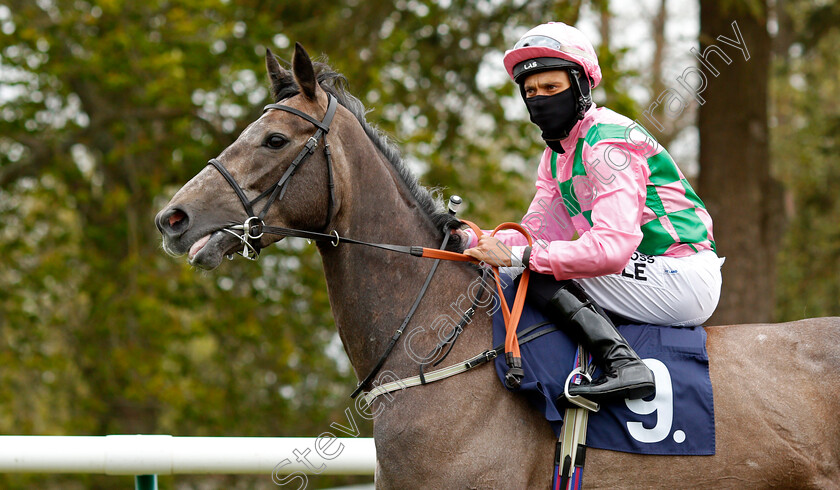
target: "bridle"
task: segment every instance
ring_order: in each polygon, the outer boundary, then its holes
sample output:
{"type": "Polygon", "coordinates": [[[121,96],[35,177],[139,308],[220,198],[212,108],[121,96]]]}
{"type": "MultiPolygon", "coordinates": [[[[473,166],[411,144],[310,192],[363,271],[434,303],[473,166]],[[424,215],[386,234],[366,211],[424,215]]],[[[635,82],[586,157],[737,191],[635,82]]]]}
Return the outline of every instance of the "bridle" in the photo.
{"type": "MultiPolygon", "coordinates": [[[[264,225],[264,219],[271,205],[282,199],[289,183],[297,168],[307,160],[316,150],[319,140],[324,139],[324,149],[328,175],[329,201],[323,231],[327,228],[332,218],[334,203],[334,186],[331,153],[326,138],[337,108],[337,100],[332,94],[328,94],[328,106],[324,118],[320,121],[294,108],[280,104],[266,104],[263,112],[274,109],[285,111],[296,115],[310,122],[317,128],[276,184],[267,189],[254,199],[249,201],[244,191],[220,161],[214,158],[207,162],[220,172],[236,193],[248,215],[242,224],[233,224],[221,230],[237,237],[243,245],[240,255],[251,260],[257,260],[261,247],[259,240],[265,234],[300,237],[318,241],[327,241],[337,247],[341,242],[363,245],[435,260],[420,291],[407,315],[391,339],[385,351],[368,375],[358,385],[350,397],[355,397],[373,381],[387,359],[412,318],[428,288],[441,259],[465,262],[476,262],[471,257],[458,253],[446,251],[449,235],[448,227],[444,229],[444,237],[440,249],[431,249],[419,246],[410,246],[367,242],[340,236],[334,229],[330,234],[319,232],[264,225]],[[252,206],[266,197],[268,198],[260,212],[256,214],[252,206]]],[[[513,308],[509,310],[502,293],[498,270],[494,269],[507,329],[506,341],[504,347],[507,364],[511,368],[507,374],[512,386],[517,386],[522,377],[521,360],[516,332],[516,328],[525,298],[528,280],[528,268],[524,272],[513,308]]],[[[516,223],[506,223],[496,228],[493,233],[501,229],[514,228],[527,237],[530,246],[531,242],[530,235],[516,223]]],[[[455,332],[460,332],[475,312],[478,300],[474,300],[473,304],[455,332]]],[[[486,352],[480,361],[466,363],[469,369],[492,359],[486,352]]],[[[478,237],[483,233],[474,223],[462,221],[473,229],[478,237]]],[[[421,369],[421,385],[427,382],[421,369]]],[[[446,342],[454,343],[457,334],[446,342]]]]}
{"type": "Polygon", "coordinates": [[[269,104],[264,107],[264,112],[273,109],[282,110],[296,115],[312,123],[317,129],[304,146],[281,177],[279,181],[252,200],[248,199],[244,191],[220,161],[214,158],[207,162],[218,170],[237,194],[248,216],[242,224],[235,223],[220,230],[237,237],[243,245],[243,249],[237,253],[251,260],[256,260],[262,248],[258,240],[265,234],[304,238],[310,240],[328,242],[334,246],[344,243],[363,245],[419,257],[441,258],[459,261],[472,261],[469,257],[460,254],[421,247],[368,242],[340,236],[335,229],[327,233],[266,225],[264,219],[271,205],[282,199],[289,183],[297,168],[305,162],[315,151],[320,139],[324,138],[324,153],[326,158],[328,178],[329,200],[323,232],[329,226],[335,205],[334,184],[330,146],[325,140],[338,105],[336,97],[327,93],[329,102],[324,119],[320,121],[294,108],[279,104],[269,104]],[[253,205],[269,196],[260,213],[255,213],[253,205]],[[444,257],[431,255],[436,253],[449,254],[444,257]]]}
{"type": "MultiPolygon", "coordinates": [[[[242,252],[236,252],[249,260],[257,260],[261,247],[259,240],[265,233],[282,235],[306,237],[307,231],[265,226],[264,218],[273,203],[282,199],[292,176],[300,165],[304,163],[316,150],[320,139],[324,138],[324,153],[326,158],[328,178],[329,200],[324,228],[328,226],[331,219],[334,206],[334,186],[331,153],[326,137],[337,108],[337,99],[327,93],[329,102],[324,118],[320,121],[294,108],[280,104],[270,104],[265,106],[263,112],[274,109],[292,113],[312,123],[317,129],[297,155],[278,182],[252,200],[248,200],[244,191],[220,161],[211,158],[208,163],[217,169],[231,186],[242,203],[248,216],[242,224],[234,224],[221,230],[237,237],[243,244],[242,252]],[[255,214],[253,206],[265,197],[269,197],[260,212],[255,214]]],[[[337,234],[328,236],[335,239],[336,246],[340,238],[337,234]]]]}

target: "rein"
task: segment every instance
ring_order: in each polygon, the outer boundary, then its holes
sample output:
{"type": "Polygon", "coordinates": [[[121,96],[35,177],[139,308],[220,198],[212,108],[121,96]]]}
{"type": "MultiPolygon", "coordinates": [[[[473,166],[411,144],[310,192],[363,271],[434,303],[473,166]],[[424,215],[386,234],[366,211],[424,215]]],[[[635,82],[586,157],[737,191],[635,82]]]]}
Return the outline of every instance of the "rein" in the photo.
{"type": "MultiPolygon", "coordinates": [[[[387,348],[374,367],[350,395],[351,399],[357,397],[377,375],[400,338],[424,295],[440,260],[480,263],[479,261],[462,253],[448,251],[444,250],[450,236],[445,229],[444,240],[439,250],[415,246],[402,246],[377,244],[345,239],[345,243],[353,243],[377,247],[425,258],[432,258],[436,260],[419,294],[405,319],[392,337],[387,348]]],[[[505,376],[505,382],[508,387],[514,389],[519,387],[524,374],[516,331],[524,305],[530,272],[527,268],[523,271],[512,308],[509,308],[505,299],[497,266],[491,266],[496,282],[506,328],[506,337],[504,347],[506,364],[510,367],[505,376]]],[[[499,231],[506,229],[513,229],[520,232],[527,238],[529,246],[533,245],[531,235],[520,225],[515,223],[502,223],[494,229],[490,236],[494,236],[499,231]]],[[[466,220],[460,222],[470,227],[480,239],[484,232],[475,224],[466,220]]],[[[471,319],[475,312],[472,306],[465,314],[471,319]]],[[[420,384],[427,384],[421,367],[420,384]]],[[[467,368],[444,377],[465,372],[467,368]]],[[[333,235],[317,234],[327,238],[333,235]]]]}
{"type": "MultiPolygon", "coordinates": [[[[212,158],[208,163],[217,169],[234,190],[248,215],[242,224],[233,224],[221,230],[235,236],[243,243],[243,249],[237,253],[250,260],[256,260],[261,250],[260,239],[265,234],[294,237],[329,243],[335,247],[342,243],[356,244],[419,257],[436,259],[416,299],[404,320],[393,336],[385,352],[368,375],[358,385],[351,395],[354,399],[377,375],[410,321],[421,301],[441,260],[478,263],[479,261],[462,253],[445,251],[449,238],[449,229],[444,229],[444,238],[440,249],[369,242],[340,236],[336,230],[326,233],[265,225],[264,219],[271,205],[284,197],[288,185],[297,169],[314,153],[320,140],[324,139],[324,152],[327,164],[329,200],[324,229],[328,227],[331,220],[334,206],[334,186],[331,153],[326,137],[337,109],[337,99],[328,93],[328,106],[324,118],[320,121],[294,108],[280,104],[269,104],[264,107],[264,112],[270,110],[282,110],[296,115],[311,123],[317,128],[276,184],[270,187],[252,200],[248,199],[243,189],[219,160],[212,158]],[[268,197],[260,213],[255,213],[254,204],[268,197]]],[[[526,268],[523,272],[512,308],[508,308],[503,292],[498,267],[492,265],[506,326],[506,337],[504,347],[506,362],[509,368],[504,382],[511,388],[518,387],[524,375],[516,331],[524,304],[530,270],[526,268]]],[[[513,229],[524,235],[531,246],[533,242],[530,234],[517,223],[504,223],[495,228],[491,236],[500,230],[513,229]]],[[[461,220],[481,238],[483,231],[472,222],[461,220]]],[[[421,370],[421,384],[426,384],[421,370]]]]}

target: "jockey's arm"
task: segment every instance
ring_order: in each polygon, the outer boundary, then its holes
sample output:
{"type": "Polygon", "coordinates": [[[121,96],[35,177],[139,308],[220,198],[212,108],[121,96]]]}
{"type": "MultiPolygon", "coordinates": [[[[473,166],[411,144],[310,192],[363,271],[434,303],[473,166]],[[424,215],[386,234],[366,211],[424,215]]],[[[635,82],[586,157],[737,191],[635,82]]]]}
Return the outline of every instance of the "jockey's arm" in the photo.
{"type": "MultiPolygon", "coordinates": [[[[646,197],[646,162],[642,155],[628,148],[626,165],[620,170],[609,167],[612,172],[608,177],[587,175],[594,196],[590,198],[592,227],[580,233],[580,239],[572,241],[551,241],[546,248],[535,248],[531,253],[530,268],[537,272],[554,275],[557,280],[603,276],[620,272],[630,259],[643,237],[640,225],[646,197]]],[[[583,162],[607,162],[606,152],[612,143],[603,142],[587,148],[583,156],[583,162]]],[[[577,219],[585,219],[580,214],[577,219]]],[[[582,209],[589,207],[583,204],[582,209]]]]}
{"type": "MultiPolygon", "coordinates": [[[[534,234],[534,242],[529,261],[529,268],[537,273],[552,274],[557,280],[601,276],[620,272],[642,239],[640,224],[646,196],[644,169],[645,162],[642,156],[631,151],[629,164],[621,170],[613,171],[611,179],[590,178],[594,196],[591,200],[591,211],[592,227],[581,234],[579,239],[570,241],[576,231],[554,183],[544,157],[538,173],[537,192],[522,224],[534,234]],[[539,215],[543,217],[543,228],[536,220],[539,215]]],[[[515,258],[520,259],[527,242],[518,232],[507,231],[497,234],[501,242],[508,247],[515,258]]],[[[597,144],[586,152],[585,161],[606,161],[605,152],[609,144],[597,144]]],[[[476,244],[475,235],[470,232],[470,245],[476,244]]],[[[483,248],[498,246],[492,243],[483,248]]]]}
{"type": "MultiPolygon", "coordinates": [[[[551,174],[550,168],[544,164],[546,160],[544,156],[538,170],[538,177],[535,185],[536,191],[527,212],[521,221],[521,225],[531,233],[535,247],[540,246],[545,247],[549,241],[556,240],[564,241],[569,240],[574,236],[574,229],[551,174]]],[[[523,251],[528,244],[527,239],[520,233],[515,230],[509,229],[499,231],[495,236],[504,246],[508,247],[517,259],[521,259],[523,251]]],[[[476,247],[479,243],[475,234],[471,229],[464,229],[465,235],[468,239],[466,243],[466,248],[476,247]]],[[[482,230],[486,236],[493,230],[482,230]]],[[[550,155],[550,151],[546,151],[546,155],[550,155]]]]}

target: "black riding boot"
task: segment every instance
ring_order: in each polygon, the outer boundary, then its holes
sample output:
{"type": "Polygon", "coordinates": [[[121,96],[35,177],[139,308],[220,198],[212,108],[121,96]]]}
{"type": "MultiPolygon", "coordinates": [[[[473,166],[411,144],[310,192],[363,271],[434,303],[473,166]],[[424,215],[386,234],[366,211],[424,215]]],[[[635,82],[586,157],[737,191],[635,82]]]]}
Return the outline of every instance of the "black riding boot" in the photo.
{"type": "Polygon", "coordinates": [[[569,394],[573,396],[582,396],[596,402],[626,398],[633,399],[644,398],[656,392],[653,373],[638,356],[613,324],[576,281],[561,281],[560,286],[545,306],[545,312],[575,340],[581,343],[603,369],[604,375],[590,382],[579,385],[570,385],[569,394]]]}

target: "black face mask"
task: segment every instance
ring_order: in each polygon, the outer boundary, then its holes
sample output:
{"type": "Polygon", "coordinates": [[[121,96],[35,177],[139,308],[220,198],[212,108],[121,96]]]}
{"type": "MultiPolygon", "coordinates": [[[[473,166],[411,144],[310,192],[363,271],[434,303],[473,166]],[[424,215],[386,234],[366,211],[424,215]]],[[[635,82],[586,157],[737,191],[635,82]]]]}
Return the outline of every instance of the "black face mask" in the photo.
{"type": "Polygon", "coordinates": [[[564,153],[560,140],[566,139],[578,120],[576,105],[577,99],[571,87],[562,92],[549,96],[536,96],[524,99],[529,112],[531,121],[542,130],[542,136],[548,147],[558,153],[564,153]]]}

